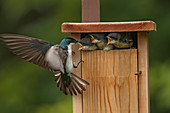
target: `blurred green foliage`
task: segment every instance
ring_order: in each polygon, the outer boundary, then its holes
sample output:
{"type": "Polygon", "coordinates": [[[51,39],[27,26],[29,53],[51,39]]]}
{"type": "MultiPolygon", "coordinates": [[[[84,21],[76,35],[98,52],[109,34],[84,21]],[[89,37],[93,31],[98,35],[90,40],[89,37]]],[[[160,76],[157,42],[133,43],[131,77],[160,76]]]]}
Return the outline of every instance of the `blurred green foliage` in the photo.
{"type": "MultiPolygon", "coordinates": [[[[47,71],[34,65],[27,62],[12,54],[8,49],[1,45],[0,48],[0,113],[72,113],[72,102],[71,96],[66,96],[62,94],[56,86],[56,84],[54,81],[53,73],[47,71]]],[[[127,21],[148,20],[152,20],[156,22],[157,26],[157,33],[149,33],[150,69],[150,84],[151,106],[151,113],[166,113],[170,112],[170,68],[170,54],[169,50],[170,46],[170,31],[170,12],[169,14],[170,6],[170,0],[143,0],[139,1],[133,0],[101,0],[101,21],[127,21]]],[[[81,0],[70,0],[72,1],[64,0],[0,0],[0,33],[14,33],[26,35],[46,40],[54,43],[58,43],[65,37],[70,35],[61,33],[61,24],[64,22],[81,22],[81,0]]]]}

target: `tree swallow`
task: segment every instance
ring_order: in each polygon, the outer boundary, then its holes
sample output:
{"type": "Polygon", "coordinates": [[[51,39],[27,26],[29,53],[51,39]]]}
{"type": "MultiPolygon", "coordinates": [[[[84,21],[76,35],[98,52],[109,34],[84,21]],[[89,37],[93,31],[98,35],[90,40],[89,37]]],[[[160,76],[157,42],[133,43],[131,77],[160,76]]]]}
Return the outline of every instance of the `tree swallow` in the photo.
{"type": "Polygon", "coordinates": [[[87,35],[81,39],[78,43],[80,44],[80,46],[79,50],[96,50],[97,49],[97,45],[92,43],[91,41],[91,37],[87,35]]]}
{"type": "Polygon", "coordinates": [[[89,34],[90,37],[91,35],[91,39],[92,43],[97,44],[98,48],[102,50],[112,50],[114,46],[111,44],[109,44],[111,45],[107,44],[107,40],[108,41],[104,33],[97,33],[93,34],[89,34]]]}
{"type": "Polygon", "coordinates": [[[81,61],[77,64],[77,66],[73,63],[72,58],[72,45],[73,45],[78,42],[72,38],[66,38],[61,41],[60,45],[56,44],[57,45],[54,45],[50,43],[49,42],[34,38],[20,35],[10,34],[0,34],[0,39],[14,54],[18,55],[22,58],[31,63],[35,64],[48,70],[53,72],[56,77],[55,81],[57,82],[57,85],[63,93],[67,95],[69,91],[72,96],[73,94],[77,95],[77,93],[82,94],[82,91],[85,91],[84,85],[88,85],[90,84],[86,81],[82,79],[73,73],[72,74],[73,68],[77,68],[79,64],[81,61]]]}
{"type": "Polygon", "coordinates": [[[107,37],[108,39],[108,44],[112,44],[117,48],[130,48],[133,44],[133,33],[129,33],[125,32],[127,33],[124,32],[122,33],[109,33],[107,37]]]}

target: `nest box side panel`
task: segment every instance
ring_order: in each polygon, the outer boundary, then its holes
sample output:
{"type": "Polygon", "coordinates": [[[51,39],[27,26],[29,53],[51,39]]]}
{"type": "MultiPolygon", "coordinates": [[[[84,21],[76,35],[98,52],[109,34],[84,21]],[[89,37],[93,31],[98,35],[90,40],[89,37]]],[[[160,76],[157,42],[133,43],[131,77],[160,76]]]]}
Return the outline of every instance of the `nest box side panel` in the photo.
{"type": "Polygon", "coordinates": [[[138,113],[138,91],[137,76],[133,74],[138,71],[137,70],[137,50],[135,49],[130,49],[126,50],[122,50],[102,51],[95,51],[87,52],[83,51],[82,54],[82,59],[84,62],[82,65],[82,77],[90,83],[90,86],[85,87],[88,89],[83,93],[83,113],[138,113]]]}
{"type": "MultiPolygon", "coordinates": [[[[73,95],[73,113],[82,113],[82,95],[78,94],[80,95],[76,95],[78,96],[73,95]]],[[[77,44],[73,46],[73,55],[72,59],[73,57],[73,62],[75,62],[77,64],[81,59],[81,53],[82,52],[78,51],[79,47],[79,45],[77,44]]],[[[80,77],[81,77],[81,73],[82,65],[79,65],[79,67],[75,69],[75,67],[73,73],[79,76],[80,77]]],[[[80,34],[78,33],[74,34],[73,32],[71,35],[71,37],[79,41],[80,39],[80,34]]]]}
{"type": "Polygon", "coordinates": [[[148,51],[149,53],[148,48],[148,32],[138,32],[138,37],[137,35],[138,39],[138,71],[141,71],[142,73],[143,74],[139,75],[139,113],[149,113],[150,111],[150,107],[149,109],[150,104],[149,93],[149,76],[148,72],[149,70],[149,66],[148,51]]]}

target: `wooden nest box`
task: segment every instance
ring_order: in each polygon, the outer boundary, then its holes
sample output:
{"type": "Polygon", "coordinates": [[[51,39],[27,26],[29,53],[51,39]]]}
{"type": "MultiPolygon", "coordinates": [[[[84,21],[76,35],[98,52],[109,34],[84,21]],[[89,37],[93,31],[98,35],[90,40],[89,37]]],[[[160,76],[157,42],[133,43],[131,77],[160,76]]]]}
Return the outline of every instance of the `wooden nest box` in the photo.
{"type": "Polygon", "coordinates": [[[67,33],[71,33],[71,37],[73,37],[77,40],[80,40],[81,33],[106,32],[136,32],[137,34],[136,41],[137,39],[137,48],[133,49],[125,49],[105,51],[101,50],[89,51],[78,51],[78,45],[74,47],[75,54],[72,61],[77,62],[81,59],[83,60],[82,67],[75,70],[74,73],[75,73],[90,83],[90,86],[85,87],[87,90],[81,95],[73,96],[73,112],[76,113],[149,113],[149,106],[148,83],[148,31],[156,31],[155,23],[151,21],[140,21],[138,22],[120,22],[98,23],[62,23],[62,32],[67,33]]]}
{"type": "Polygon", "coordinates": [[[106,23],[100,22],[100,0],[82,0],[82,23],[62,23],[62,33],[71,33],[71,37],[75,38],[76,40],[80,40],[81,34],[85,33],[114,32],[136,32],[136,48],[130,49],[125,49],[105,51],[101,50],[89,51],[78,51],[79,45],[74,46],[73,50],[75,53],[73,57],[73,61],[77,63],[81,58],[84,62],[80,67],[74,70],[74,73],[78,75],[90,83],[90,85],[86,87],[86,91],[81,95],[73,96],[73,113],[149,113],[149,99],[148,76],[148,31],[156,31],[156,24],[151,21],[125,22],[108,22],[106,23]]]}

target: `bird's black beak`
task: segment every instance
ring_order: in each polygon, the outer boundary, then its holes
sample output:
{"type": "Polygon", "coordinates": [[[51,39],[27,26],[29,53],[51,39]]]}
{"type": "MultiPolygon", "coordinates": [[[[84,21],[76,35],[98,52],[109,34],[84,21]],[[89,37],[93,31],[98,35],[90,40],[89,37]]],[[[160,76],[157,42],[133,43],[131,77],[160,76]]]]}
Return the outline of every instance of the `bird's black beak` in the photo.
{"type": "Polygon", "coordinates": [[[78,41],[73,38],[70,39],[72,39],[71,42],[72,43],[77,43],[78,41]]]}
{"type": "Polygon", "coordinates": [[[80,41],[74,40],[74,43],[78,43],[80,41]]]}

